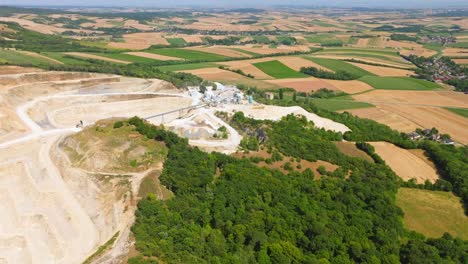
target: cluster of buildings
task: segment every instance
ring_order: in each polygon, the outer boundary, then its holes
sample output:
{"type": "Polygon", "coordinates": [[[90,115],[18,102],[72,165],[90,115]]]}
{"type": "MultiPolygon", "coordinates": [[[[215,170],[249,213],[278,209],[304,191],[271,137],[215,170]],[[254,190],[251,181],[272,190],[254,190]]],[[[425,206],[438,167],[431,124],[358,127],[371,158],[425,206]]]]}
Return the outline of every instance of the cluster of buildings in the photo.
{"type": "Polygon", "coordinates": [[[435,35],[429,35],[421,39],[425,43],[436,43],[444,45],[451,43],[455,43],[456,42],[456,38],[450,35],[449,36],[435,35]]]}
{"type": "Polygon", "coordinates": [[[442,58],[443,59],[433,59],[424,63],[422,65],[426,71],[430,74],[430,79],[433,81],[445,82],[449,80],[454,79],[462,80],[468,77],[462,72],[460,72],[458,68],[459,66],[453,63],[442,58]]]}
{"type": "Polygon", "coordinates": [[[425,130],[418,129],[415,131],[411,132],[407,134],[410,139],[414,141],[421,140],[430,140],[444,144],[449,145],[453,145],[456,143],[447,135],[441,135],[437,130],[433,128],[434,129],[423,129],[425,130]]]}

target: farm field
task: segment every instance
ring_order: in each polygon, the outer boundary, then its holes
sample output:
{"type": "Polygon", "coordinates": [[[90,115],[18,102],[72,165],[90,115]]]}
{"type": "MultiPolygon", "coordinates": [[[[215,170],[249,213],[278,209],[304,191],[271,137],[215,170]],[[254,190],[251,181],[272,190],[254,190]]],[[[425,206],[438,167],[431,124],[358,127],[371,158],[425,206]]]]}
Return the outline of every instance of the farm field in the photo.
{"type": "Polygon", "coordinates": [[[376,152],[390,167],[401,178],[406,181],[414,179],[419,183],[423,183],[427,180],[434,183],[439,177],[436,171],[433,166],[429,166],[426,161],[416,155],[405,149],[400,148],[390,143],[384,142],[370,142],[371,145],[374,146],[376,152]]]}
{"type": "Polygon", "coordinates": [[[311,7],[286,3],[278,8],[268,1],[253,6],[217,1],[200,1],[200,6],[170,7],[181,3],[166,3],[168,7],[137,7],[138,0],[126,7],[95,7],[65,6],[40,7],[0,6],[0,200],[0,263],[204,263],[365,263],[376,262],[407,263],[465,263],[468,238],[467,214],[468,190],[467,176],[468,117],[467,70],[455,64],[468,65],[468,10],[454,8],[373,8],[374,0],[361,7],[311,7]],[[309,75],[300,72],[303,67],[317,67],[308,71],[309,75]],[[451,239],[444,232],[467,240],[451,239]],[[420,185],[404,182],[413,179],[420,185]]]}
{"type": "Polygon", "coordinates": [[[345,110],[347,111],[353,109],[359,109],[364,108],[375,107],[371,104],[362,102],[357,102],[352,100],[334,99],[321,99],[315,98],[311,100],[314,104],[314,105],[321,109],[323,109],[334,112],[335,111],[340,111],[345,110]]]}
{"type": "Polygon", "coordinates": [[[417,79],[408,77],[388,77],[363,76],[359,80],[366,83],[370,85],[376,89],[391,90],[433,90],[442,88],[438,84],[424,80],[417,79]]]}
{"type": "Polygon", "coordinates": [[[447,107],[446,109],[452,112],[462,116],[468,118],[468,109],[455,108],[447,107]]]}
{"type": "Polygon", "coordinates": [[[373,162],[373,160],[368,154],[361,150],[357,148],[354,142],[346,142],[343,141],[339,142],[335,142],[335,144],[339,150],[345,154],[350,156],[352,157],[356,157],[361,158],[367,161],[372,162],[373,162]]]}
{"type": "Polygon", "coordinates": [[[29,55],[14,51],[6,50],[0,50],[0,62],[8,62],[14,64],[27,64],[40,65],[38,64],[46,65],[51,63],[52,62],[48,59],[40,57],[34,56],[29,55]]]}
{"type": "Polygon", "coordinates": [[[463,94],[450,91],[432,91],[400,90],[374,90],[367,92],[354,95],[352,97],[358,101],[399,105],[429,106],[446,107],[451,107],[464,108],[468,103],[468,95],[463,94]]]}
{"type": "Polygon", "coordinates": [[[275,61],[262,62],[254,63],[253,65],[261,70],[266,74],[273,77],[278,79],[289,78],[304,78],[309,76],[304,74],[303,74],[292,69],[288,67],[279,61],[275,60],[275,61]]]}
{"type": "Polygon", "coordinates": [[[459,115],[442,108],[430,106],[415,106],[394,104],[387,104],[371,103],[377,107],[371,108],[349,110],[349,112],[360,117],[371,119],[383,124],[387,125],[392,128],[399,131],[408,133],[413,131],[417,128],[425,129],[428,128],[437,127],[441,133],[448,133],[456,141],[462,144],[468,144],[468,137],[465,131],[465,129],[468,123],[465,117],[459,115]]]}
{"type": "Polygon", "coordinates": [[[140,56],[136,56],[129,53],[93,53],[93,55],[95,55],[109,58],[121,61],[125,61],[133,63],[153,63],[159,61],[157,60],[152,58],[140,56]]]}
{"type": "Polygon", "coordinates": [[[366,64],[349,62],[353,65],[378,76],[409,76],[414,75],[414,72],[412,71],[402,69],[398,69],[389,67],[375,66],[366,64]]]}
{"type": "Polygon", "coordinates": [[[216,67],[217,65],[213,63],[192,63],[188,64],[179,64],[163,66],[156,67],[162,71],[182,71],[189,70],[200,69],[216,67]]]}
{"type": "Polygon", "coordinates": [[[416,231],[432,238],[436,238],[441,236],[446,232],[455,237],[464,239],[468,239],[468,221],[467,217],[464,213],[460,199],[450,192],[446,192],[401,188],[398,192],[396,201],[398,206],[404,211],[404,224],[406,228],[416,231]]]}
{"type": "Polygon", "coordinates": [[[167,49],[163,49],[147,50],[146,52],[162,55],[171,57],[175,57],[183,59],[190,61],[197,61],[201,60],[206,61],[221,61],[226,59],[227,57],[216,54],[194,50],[186,49],[173,49],[169,48],[167,49]]]}
{"type": "Polygon", "coordinates": [[[367,71],[359,67],[354,66],[350,63],[338,60],[310,57],[304,57],[324,67],[334,71],[342,70],[359,77],[366,76],[374,76],[374,74],[367,71]]]}
{"type": "Polygon", "coordinates": [[[149,59],[163,61],[182,60],[184,60],[180,58],[167,56],[152,53],[144,52],[128,52],[124,54],[128,54],[137,57],[141,57],[144,59],[149,59]]]}
{"type": "Polygon", "coordinates": [[[67,52],[66,55],[69,55],[74,57],[78,57],[90,59],[101,60],[114,63],[123,64],[129,64],[132,62],[119,59],[112,58],[105,56],[97,55],[89,53],[73,52],[67,52]]]}

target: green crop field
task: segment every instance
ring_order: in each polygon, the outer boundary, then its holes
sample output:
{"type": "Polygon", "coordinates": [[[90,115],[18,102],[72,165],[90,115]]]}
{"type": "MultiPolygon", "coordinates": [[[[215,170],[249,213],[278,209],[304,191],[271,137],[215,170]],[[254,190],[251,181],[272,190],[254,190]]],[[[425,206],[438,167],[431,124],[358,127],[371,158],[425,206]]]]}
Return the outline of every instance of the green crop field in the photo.
{"type": "Polygon", "coordinates": [[[222,61],[227,59],[227,57],[211,53],[204,52],[186,49],[181,49],[170,48],[166,49],[161,49],[149,50],[146,52],[168,56],[180,58],[191,61],[222,61]]]}
{"type": "Polygon", "coordinates": [[[41,52],[41,55],[43,55],[61,62],[67,65],[87,65],[92,64],[89,62],[85,62],[87,61],[72,58],[72,56],[67,55],[60,52],[41,52]]]}
{"type": "Polygon", "coordinates": [[[187,42],[182,38],[166,38],[166,39],[171,45],[178,46],[183,46],[187,44],[187,42]]]}
{"type": "Polygon", "coordinates": [[[404,188],[400,188],[397,195],[396,203],[404,211],[404,224],[407,228],[421,233],[429,237],[441,237],[446,231],[453,236],[468,240],[468,222],[461,203],[460,198],[456,197],[450,192],[444,192],[424,190],[404,188]]]}
{"type": "Polygon", "coordinates": [[[154,59],[137,56],[132,55],[123,53],[92,53],[95,55],[106,57],[114,59],[126,61],[134,63],[153,63],[159,61],[154,59]]]}
{"type": "Polygon", "coordinates": [[[16,64],[24,64],[41,65],[45,65],[54,64],[54,63],[46,59],[30,56],[17,52],[9,50],[1,50],[0,48],[0,63],[4,63],[6,62],[16,64]]]}
{"type": "Polygon", "coordinates": [[[456,108],[445,108],[448,110],[452,112],[462,116],[468,118],[468,109],[456,108]]]}
{"type": "Polygon", "coordinates": [[[314,35],[304,36],[304,37],[308,42],[313,43],[321,43],[325,41],[336,40],[338,39],[332,34],[316,34],[318,35],[314,35]]]}
{"type": "Polygon", "coordinates": [[[288,67],[282,63],[278,61],[274,60],[274,61],[263,62],[252,64],[270,76],[278,79],[285,78],[300,78],[309,77],[309,76],[302,73],[296,71],[288,67]]]}
{"type": "Polygon", "coordinates": [[[219,65],[212,63],[192,63],[188,64],[181,64],[162,66],[161,66],[157,68],[163,71],[173,71],[192,70],[206,68],[217,68],[219,65]]]}
{"type": "Polygon", "coordinates": [[[314,62],[324,67],[334,71],[342,70],[352,74],[360,77],[365,76],[375,76],[375,74],[371,73],[353,65],[344,61],[332,59],[319,58],[311,57],[303,57],[314,62]]]}
{"type": "Polygon", "coordinates": [[[456,42],[458,43],[453,43],[448,46],[458,48],[463,48],[468,49],[468,42],[456,42]]]}
{"type": "Polygon", "coordinates": [[[375,49],[357,48],[328,48],[321,51],[324,52],[331,52],[350,53],[363,53],[378,54],[390,56],[394,56],[399,57],[398,53],[394,50],[388,49],[375,49]]]}
{"type": "Polygon", "coordinates": [[[424,80],[407,77],[392,77],[370,76],[365,76],[359,79],[359,80],[364,82],[370,85],[376,89],[391,90],[430,90],[439,89],[440,87],[438,84],[424,80]]]}
{"type": "Polygon", "coordinates": [[[363,108],[374,107],[374,105],[368,103],[362,102],[358,102],[350,100],[330,99],[323,99],[314,98],[312,101],[314,105],[321,109],[324,109],[330,111],[338,111],[354,109],[363,108]]]}
{"type": "Polygon", "coordinates": [[[271,42],[269,38],[265,36],[252,36],[253,40],[254,40],[259,43],[268,44],[271,42]]]}

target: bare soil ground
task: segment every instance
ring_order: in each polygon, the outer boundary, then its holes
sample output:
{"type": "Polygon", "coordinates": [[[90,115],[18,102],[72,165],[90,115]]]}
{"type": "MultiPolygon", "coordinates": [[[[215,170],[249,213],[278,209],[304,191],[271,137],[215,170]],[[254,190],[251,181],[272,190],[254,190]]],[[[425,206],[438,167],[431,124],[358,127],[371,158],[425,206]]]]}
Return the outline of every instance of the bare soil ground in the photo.
{"type": "Polygon", "coordinates": [[[468,96],[462,93],[451,91],[417,91],[391,90],[375,90],[368,92],[353,96],[354,100],[372,103],[373,102],[411,104],[423,106],[457,107],[462,108],[467,108],[468,104],[468,96]]]}
{"type": "Polygon", "coordinates": [[[342,59],[340,60],[348,59],[353,59],[362,61],[372,63],[380,64],[389,66],[406,68],[406,67],[410,68],[411,66],[412,65],[405,64],[401,64],[385,60],[373,58],[355,56],[339,55],[314,55],[314,57],[322,58],[337,59],[342,59]]]}
{"type": "Polygon", "coordinates": [[[235,58],[247,58],[251,57],[251,55],[234,50],[226,48],[216,46],[213,46],[209,47],[191,47],[187,48],[187,49],[205,52],[216,54],[228,57],[235,58]]]}
{"type": "Polygon", "coordinates": [[[399,177],[406,181],[414,178],[419,183],[424,183],[427,179],[433,183],[439,178],[439,176],[434,168],[428,165],[426,161],[415,155],[409,151],[398,147],[390,143],[384,142],[369,142],[375,148],[376,152],[390,167],[399,177]]]}
{"type": "Polygon", "coordinates": [[[131,62],[106,57],[92,54],[87,53],[75,52],[68,52],[64,54],[86,58],[107,61],[117,63],[126,64],[130,64],[131,62]]]}
{"type": "Polygon", "coordinates": [[[23,27],[27,29],[45,34],[48,34],[61,33],[65,31],[69,31],[87,33],[92,33],[96,31],[77,29],[70,29],[49,25],[39,24],[29,20],[11,17],[0,17],[0,21],[17,23],[23,27]]]}
{"type": "Polygon", "coordinates": [[[458,64],[465,65],[467,65],[468,63],[468,59],[453,59],[454,62],[458,64]]]}
{"type": "Polygon", "coordinates": [[[114,48],[139,50],[148,48],[153,45],[170,45],[161,33],[134,33],[132,34],[128,34],[123,36],[125,42],[112,42],[108,44],[108,46],[114,48]]]}
{"type": "Polygon", "coordinates": [[[340,90],[346,93],[351,94],[359,93],[370,90],[374,89],[373,87],[363,82],[356,80],[349,81],[331,80],[323,80],[325,81],[336,87],[340,90]]]}
{"type": "Polygon", "coordinates": [[[403,105],[392,105],[376,104],[376,107],[372,108],[347,110],[351,113],[363,118],[368,118],[387,125],[394,129],[404,132],[409,132],[413,131],[417,128],[430,128],[435,127],[441,131],[439,132],[450,134],[454,140],[463,144],[468,144],[468,136],[466,132],[466,128],[468,125],[468,120],[465,118],[442,108],[432,107],[413,106],[403,105]]]}
{"type": "Polygon", "coordinates": [[[358,41],[355,46],[358,47],[367,47],[369,42],[369,39],[367,38],[359,38],[358,41]]]}
{"type": "Polygon", "coordinates": [[[368,154],[361,150],[357,148],[354,142],[346,142],[342,141],[344,142],[335,142],[335,144],[338,148],[340,151],[349,156],[354,157],[362,158],[363,159],[370,162],[373,162],[373,160],[368,154]]]}
{"type": "Polygon", "coordinates": [[[464,56],[468,56],[468,51],[467,49],[455,48],[446,48],[443,50],[443,54],[444,56],[453,57],[464,56]]]}
{"type": "Polygon", "coordinates": [[[434,163],[425,155],[425,151],[421,149],[409,149],[408,151],[410,152],[421,159],[422,160],[427,164],[433,168],[436,169],[436,167],[434,163]]]}
{"type": "Polygon", "coordinates": [[[124,27],[128,27],[138,29],[144,31],[149,31],[153,30],[153,27],[149,26],[150,25],[141,24],[139,21],[131,19],[127,19],[129,20],[125,20],[124,25],[124,27]]]}
{"type": "Polygon", "coordinates": [[[124,253],[130,227],[133,221],[136,202],[135,195],[138,191],[141,180],[151,173],[153,163],[160,170],[160,158],[165,154],[154,150],[161,148],[158,144],[144,140],[128,128],[121,134],[114,136],[113,122],[101,123],[69,138],[65,137],[78,130],[75,126],[81,119],[85,125],[94,123],[97,119],[115,116],[143,116],[182,107],[191,103],[191,99],[183,97],[178,90],[172,89],[163,81],[108,76],[100,74],[63,72],[32,72],[28,69],[21,70],[9,67],[10,74],[0,75],[0,196],[3,202],[0,209],[0,234],[0,255],[5,256],[8,263],[35,263],[37,259],[44,263],[80,263],[107,241],[119,230],[120,234],[110,254],[117,257],[124,253]],[[160,95],[157,91],[167,91],[160,95]]]}
{"type": "Polygon", "coordinates": [[[175,57],[166,56],[152,53],[144,52],[128,52],[125,54],[142,57],[158,60],[166,61],[173,60],[183,60],[183,59],[175,57]]]}
{"type": "Polygon", "coordinates": [[[366,64],[356,63],[351,62],[352,65],[356,66],[379,76],[409,76],[414,75],[414,72],[412,71],[400,69],[386,67],[376,66],[366,64]]]}
{"type": "Polygon", "coordinates": [[[412,49],[406,49],[400,50],[400,54],[406,56],[413,55],[426,57],[430,57],[435,55],[438,53],[435,51],[424,48],[414,48],[412,49]]]}
{"type": "Polygon", "coordinates": [[[265,73],[256,67],[251,64],[250,60],[245,60],[247,61],[241,60],[243,61],[235,61],[218,63],[218,64],[227,66],[228,67],[232,69],[237,69],[242,70],[245,74],[249,74],[253,75],[256,79],[272,79],[274,78],[270,76],[265,73]]]}
{"type": "Polygon", "coordinates": [[[214,80],[212,81],[221,80],[235,80],[242,79],[244,76],[238,74],[233,72],[217,68],[203,68],[205,69],[187,70],[182,72],[184,72],[193,74],[207,80],[214,80]]]}
{"type": "Polygon", "coordinates": [[[39,72],[43,71],[43,70],[36,68],[30,68],[15,66],[0,66],[0,75],[7,75],[24,73],[28,73],[39,72]]]}

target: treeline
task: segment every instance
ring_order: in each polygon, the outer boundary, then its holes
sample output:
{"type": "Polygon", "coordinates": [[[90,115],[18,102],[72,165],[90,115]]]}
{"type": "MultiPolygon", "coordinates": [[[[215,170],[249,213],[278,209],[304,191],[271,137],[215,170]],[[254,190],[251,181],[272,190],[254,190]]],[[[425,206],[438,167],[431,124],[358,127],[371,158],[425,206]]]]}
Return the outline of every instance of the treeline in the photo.
{"type": "MultiPolygon", "coordinates": [[[[369,119],[360,118],[347,112],[341,113],[330,112],[319,108],[314,105],[313,100],[299,98],[294,101],[276,100],[267,100],[261,101],[267,104],[273,104],[287,106],[299,105],[308,111],[343,124],[352,130],[343,134],[343,139],[356,142],[383,141],[391,143],[406,149],[422,148],[434,163],[444,179],[440,179],[433,184],[429,182],[422,184],[418,184],[412,181],[406,182],[402,182],[402,186],[406,187],[445,191],[452,191],[462,199],[465,209],[468,207],[468,147],[458,147],[440,144],[432,141],[425,140],[421,142],[414,142],[405,134],[392,129],[389,127],[369,119]]],[[[376,163],[384,163],[375,153],[372,146],[365,143],[358,143],[357,147],[363,150],[371,156],[376,163]]]]}
{"type": "Polygon", "coordinates": [[[0,47],[5,48],[14,48],[20,50],[25,50],[38,52],[51,51],[51,52],[58,51],[64,52],[69,51],[92,52],[101,52],[105,50],[101,48],[85,46],[74,40],[64,38],[59,36],[44,34],[25,29],[20,26],[16,23],[2,22],[2,24],[6,24],[10,29],[15,30],[11,32],[7,31],[0,32],[0,36],[4,38],[0,42],[0,47]],[[11,39],[13,40],[5,40],[5,38],[11,39]]]}
{"type": "Polygon", "coordinates": [[[352,130],[345,133],[342,137],[346,140],[357,142],[378,141],[384,141],[389,142],[406,149],[412,149],[417,147],[416,143],[411,140],[406,134],[396,131],[385,125],[369,119],[363,119],[346,112],[341,113],[331,112],[317,107],[311,98],[296,98],[296,100],[265,100],[259,98],[262,103],[286,106],[300,106],[306,110],[317,114],[321,116],[343,124],[350,128],[352,130]]]}
{"type": "Polygon", "coordinates": [[[468,215],[468,147],[456,147],[447,145],[443,145],[428,141],[424,141],[421,146],[429,157],[435,164],[444,179],[450,182],[453,187],[453,192],[461,198],[465,207],[465,211],[468,215]]]}
{"type": "Polygon", "coordinates": [[[365,61],[360,60],[352,58],[353,59],[343,59],[343,61],[352,62],[357,63],[370,65],[375,66],[391,68],[399,69],[408,70],[408,68],[399,67],[397,66],[393,66],[385,64],[376,63],[365,61]]]}
{"type": "Polygon", "coordinates": [[[370,144],[365,142],[356,142],[355,144],[357,148],[365,152],[373,159],[375,163],[384,164],[386,164],[384,160],[375,152],[375,148],[370,144]]]}
{"type": "MultiPolygon", "coordinates": [[[[440,57],[438,63],[443,63],[448,69],[452,77],[444,82],[455,87],[456,90],[459,91],[468,92],[468,79],[461,76],[468,76],[468,67],[463,67],[457,64],[448,57],[440,57]]],[[[401,56],[414,64],[419,68],[415,70],[418,78],[425,79],[430,81],[434,81],[434,77],[438,72],[439,69],[433,66],[436,62],[434,58],[429,58],[413,55],[408,56],[401,56]]]]}
{"type": "Polygon", "coordinates": [[[382,25],[384,26],[380,26],[373,29],[373,31],[380,31],[397,32],[412,33],[416,33],[421,32],[424,28],[424,26],[422,25],[410,25],[403,27],[396,27],[392,25],[382,25]]]}
{"type": "Polygon", "coordinates": [[[411,36],[403,34],[392,34],[391,36],[390,34],[390,39],[396,41],[411,41],[416,42],[420,39],[416,36],[411,36]]]}
{"type": "MultiPolygon", "coordinates": [[[[122,65],[107,63],[102,63],[101,61],[97,61],[89,60],[94,63],[78,65],[39,65],[41,68],[52,71],[67,71],[90,72],[112,74],[141,78],[151,78],[160,79],[171,83],[180,89],[188,86],[197,86],[203,83],[203,79],[192,74],[180,72],[164,72],[151,65],[143,64],[136,64],[122,65]]],[[[21,65],[25,67],[29,65],[21,65]]]]}
{"type": "Polygon", "coordinates": [[[251,74],[247,74],[240,69],[232,69],[228,67],[224,66],[220,65],[222,66],[217,67],[220,69],[230,71],[249,78],[254,78],[256,77],[251,74]]]}
{"type": "Polygon", "coordinates": [[[327,79],[342,80],[354,80],[359,78],[359,76],[354,75],[346,71],[340,70],[339,70],[335,72],[326,71],[315,67],[302,67],[300,70],[302,73],[313,76],[319,78],[327,79]]]}
{"type": "Polygon", "coordinates": [[[149,138],[165,142],[170,149],[161,177],[161,182],[176,194],[174,198],[162,202],[151,195],[139,202],[135,223],[132,229],[136,239],[136,248],[141,255],[128,260],[130,264],[153,263],[157,260],[166,263],[378,263],[465,263],[468,258],[466,252],[467,242],[445,235],[441,238],[425,240],[422,236],[406,232],[401,224],[402,212],[395,204],[395,197],[398,187],[397,177],[387,166],[349,157],[341,153],[332,142],[336,138],[332,133],[316,129],[304,119],[290,115],[273,124],[268,131],[269,143],[285,155],[309,160],[322,159],[340,166],[342,174],[322,177],[319,181],[313,181],[313,174],[310,169],[302,173],[291,171],[288,176],[276,170],[260,168],[247,159],[237,159],[218,153],[205,153],[196,148],[189,147],[186,140],[180,139],[174,134],[155,127],[137,118],[132,118],[128,123],[135,126],[136,130],[149,138]]]}

